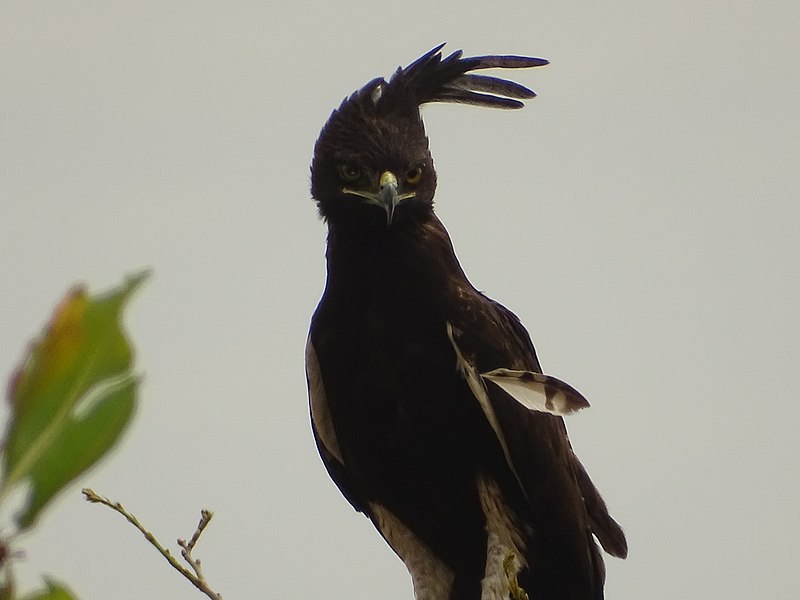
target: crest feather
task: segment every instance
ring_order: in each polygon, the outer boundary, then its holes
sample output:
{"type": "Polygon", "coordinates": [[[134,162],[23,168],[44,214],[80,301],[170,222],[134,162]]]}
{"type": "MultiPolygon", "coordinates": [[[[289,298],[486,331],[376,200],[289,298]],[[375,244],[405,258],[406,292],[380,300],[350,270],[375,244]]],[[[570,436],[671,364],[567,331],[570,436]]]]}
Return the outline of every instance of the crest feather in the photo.
{"type": "Polygon", "coordinates": [[[536,97],[535,92],[518,83],[497,77],[472,74],[472,71],[494,68],[513,69],[538,67],[548,64],[546,59],[518,56],[494,55],[464,58],[462,50],[458,50],[443,58],[442,43],[404,68],[399,68],[388,82],[380,82],[381,92],[377,102],[378,108],[388,111],[399,109],[416,110],[423,104],[435,102],[461,103],[496,108],[522,108],[522,100],[536,97]]]}

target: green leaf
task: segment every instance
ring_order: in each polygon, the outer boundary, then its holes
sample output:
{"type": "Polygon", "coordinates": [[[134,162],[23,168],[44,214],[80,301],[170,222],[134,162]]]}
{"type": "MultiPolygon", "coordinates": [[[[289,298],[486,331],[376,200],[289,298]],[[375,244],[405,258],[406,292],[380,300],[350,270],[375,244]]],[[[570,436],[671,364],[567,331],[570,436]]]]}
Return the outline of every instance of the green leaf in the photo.
{"type": "Polygon", "coordinates": [[[6,581],[4,581],[0,587],[0,600],[11,600],[15,597],[14,592],[14,587],[12,582],[6,577],[6,581]]]}
{"type": "Polygon", "coordinates": [[[24,597],[24,600],[76,600],[76,597],[65,587],[52,580],[48,579],[46,581],[46,589],[34,593],[24,597]]]}
{"type": "Polygon", "coordinates": [[[27,356],[12,377],[9,387],[9,401],[12,411],[7,433],[0,492],[0,500],[18,484],[28,480],[31,487],[26,503],[16,520],[21,530],[30,527],[50,500],[71,481],[98,461],[117,442],[135,410],[137,381],[131,370],[133,357],[132,350],[121,328],[121,312],[127,300],[147,276],[146,272],[131,277],[120,287],[103,296],[89,297],[84,287],[73,288],[57,307],[41,338],[32,343],[27,356]]]}

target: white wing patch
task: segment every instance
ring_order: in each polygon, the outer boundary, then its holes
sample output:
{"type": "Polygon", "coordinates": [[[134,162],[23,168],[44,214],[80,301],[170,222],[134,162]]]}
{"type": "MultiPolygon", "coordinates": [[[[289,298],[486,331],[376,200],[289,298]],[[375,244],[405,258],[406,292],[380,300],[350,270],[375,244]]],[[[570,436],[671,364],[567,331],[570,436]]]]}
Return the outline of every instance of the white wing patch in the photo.
{"type": "Polygon", "coordinates": [[[588,401],[576,390],[566,383],[553,377],[529,371],[520,371],[501,368],[481,374],[482,379],[492,382],[520,403],[529,409],[561,416],[567,415],[589,406],[588,401]]]}
{"type": "Polygon", "coordinates": [[[452,590],[454,575],[451,569],[438,559],[428,546],[423,542],[389,510],[380,504],[376,503],[370,503],[371,520],[392,548],[403,561],[411,576],[416,600],[448,600],[452,590]]]}
{"type": "Polygon", "coordinates": [[[514,399],[528,409],[560,416],[567,415],[589,406],[588,401],[576,390],[566,383],[554,377],[529,371],[513,370],[505,368],[496,369],[485,373],[478,373],[474,366],[463,355],[455,339],[452,325],[448,322],[446,326],[448,335],[457,357],[457,368],[465,378],[471,390],[480,403],[492,426],[499,435],[499,428],[488,400],[486,386],[487,381],[497,386],[514,399]]]}
{"type": "Polygon", "coordinates": [[[448,336],[456,354],[456,367],[465,379],[499,441],[507,462],[519,481],[519,476],[514,465],[505,436],[490,401],[486,383],[497,386],[512,398],[528,409],[557,415],[566,414],[589,405],[587,401],[569,385],[555,378],[527,371],[514,371],[507,369],[498,369],[480,375],[474,366],[466,359],[455,340],[455,333],[449,321],[446,326],[448,336]]]}
{"type": "Polygon", "coordinates": [[[309,335],[306,347],[306,371],[311,417],[321,443],[331,455],[343,465],[345,465],[333,425],[317,356],[309,335]]]}

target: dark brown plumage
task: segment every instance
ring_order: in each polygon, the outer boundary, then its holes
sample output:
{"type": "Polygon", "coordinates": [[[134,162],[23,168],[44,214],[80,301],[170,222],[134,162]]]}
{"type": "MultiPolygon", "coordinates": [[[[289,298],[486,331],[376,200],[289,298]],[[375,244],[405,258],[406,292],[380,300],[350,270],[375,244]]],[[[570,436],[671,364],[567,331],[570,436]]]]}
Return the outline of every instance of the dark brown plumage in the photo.
{"type": "Polygon", "coordinates": [[[589,405],[577,391],[557,379],[542,374],[530,337],[512,313],[470,285],[456,258],[448,234],[432,210],[436,177],[418,107],[427,102],[454,102],[500,108],[518,108],[535,93],[516,83],[471,72],[488,68],[527,68],[547,64],[543,59],[502,56],[463,58],[460,51],[443,58],[440,45],[386,81],[376,78],[343,102],[324,126],[316,145],[312,167],[312,194],[328,227],[327,288],[312,319],[306,353],[313,431],[327,471],[352,505],[368,516],[408,567],[418,600],[521,600],[526,592],[532,600],[596,600],[603,597],[604,567],[593,533],[610,554],[625,557],[627,550],[624,536],[570,446],[562,416],[589,405]]]}

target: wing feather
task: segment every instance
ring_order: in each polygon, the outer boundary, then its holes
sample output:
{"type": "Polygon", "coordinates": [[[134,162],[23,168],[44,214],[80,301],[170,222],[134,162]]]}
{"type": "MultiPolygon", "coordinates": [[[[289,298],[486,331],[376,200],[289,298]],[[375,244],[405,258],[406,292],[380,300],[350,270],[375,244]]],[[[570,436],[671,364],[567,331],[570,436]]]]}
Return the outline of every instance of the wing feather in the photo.
{"type": "Polygon", "coordinates": [[[448,324],[448,334],[456,352],[458,368],[464,375],[499,440],[508,463],[533,511],[538,536],[546,537],[564,560],[583,565],[586,589],[602,590],[604,566],[592,537],[592,532],[608,552],[615,556],[626,556],[627,548],[623,531],[610,516],[603,500],[572,449],[562,417],[588,406],[588,401],[571,386],[553,377],[542,374],[531,339],[517,317],[501,305],[480,294],[470,313],[470,325],[448,324]],[[481,316],[476,327],[475,314],[481,316]]]}
{"type": "Polygon", "coordinates": [[[538,411],[561,416],[567,415],[589,406],[588,401],[576,390],[568,384],[554,377],[530,371],[523,371],[500,368],[480,375],[483,379],[497,386],[527,408],[538,411]]]}
{"type": "Polygon", "coordinates": [[[344,496],[357,511],[367,513],[368,507],[354,492],[354,487],[350,482],[342,452],[340,448],[329,409],[325,387],[320,366],[310,334],[306,346],[306,372],[311,418],[312,430],[318,450],[331,479],[335,482],[344,496]]]}

